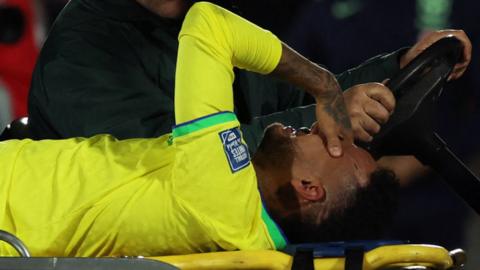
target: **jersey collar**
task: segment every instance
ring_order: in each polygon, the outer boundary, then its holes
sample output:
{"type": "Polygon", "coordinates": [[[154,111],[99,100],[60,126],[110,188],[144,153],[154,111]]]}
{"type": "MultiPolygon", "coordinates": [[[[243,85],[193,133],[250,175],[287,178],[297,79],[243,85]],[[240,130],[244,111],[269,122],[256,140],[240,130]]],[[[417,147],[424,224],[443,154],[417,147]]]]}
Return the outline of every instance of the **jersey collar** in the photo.
{"type": "Polygon", "coordinates": [[[277,250],[281,250],[285,249],[288,244],[288,241],[285,235],[279,226],[270,216],[266,209],[262,201],[262,211],[261,215],[262,219],[266,225],[270,236],[272,239],[274,243],[276,251],[277,250]]]}

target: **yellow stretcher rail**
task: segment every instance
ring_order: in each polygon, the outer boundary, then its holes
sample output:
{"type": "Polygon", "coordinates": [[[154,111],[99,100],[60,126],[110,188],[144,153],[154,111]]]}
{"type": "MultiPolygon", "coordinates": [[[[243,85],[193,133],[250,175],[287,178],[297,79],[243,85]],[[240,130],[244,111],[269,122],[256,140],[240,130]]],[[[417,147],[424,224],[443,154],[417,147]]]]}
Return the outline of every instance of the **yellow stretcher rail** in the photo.
{"type": "MultiPolygon", "coordinates": [[[[290,255],[276,251],[234,251],[232,252],[220,252],[199,254],[155,257],[149,258],[156,260],[165,262],[173,265],[183,270],[212,270],[235,269],[255,269],[284,270],[291,269],[293,259],[290,255]]],[[[397,266],[422,266],[434,269],[442,270],[447,269],[453,266],[453,262],[447,250],[440,246],[426,245],[392,245],[379,247],[365,253],[363,267],[364,270],[374,270],[397,266]]],[[[328,270],[344,270],[345,258],[340,257],[338,258],[315,258],[314,263],[315,269],[328,270]]]]}

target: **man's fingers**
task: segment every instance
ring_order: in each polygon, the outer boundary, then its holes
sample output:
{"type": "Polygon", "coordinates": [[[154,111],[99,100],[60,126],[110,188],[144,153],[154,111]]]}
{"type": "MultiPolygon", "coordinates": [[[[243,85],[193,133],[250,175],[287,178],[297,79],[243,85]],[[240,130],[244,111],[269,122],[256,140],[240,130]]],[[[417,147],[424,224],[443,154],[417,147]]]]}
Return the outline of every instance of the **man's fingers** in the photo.
{"type": "MultiPolygon", "coordinates": [[[[339,128],[335,128],[335,125],[324,125],[326,124],[321,122],[317,121],[312,126],[311,134],[316,134],[321,137],[324,142],[329,153],[333,157],[338,157],[342,156],[342,139],[344,140],[347,138],[340,138],[346,136],[352,136],[348,134],[343,135],[339,128]]],[[[327,122],[329,121],[324,121],[327,122]]]]}
{"type": "Polygon", "coordinates": [[[469,38],[466,33],[462,30],[459,30],[450,29],[446,30],[443,30],[435,32],[433,32],[432,37],[434,38],[434,42],[441,38],[448,36],[452,36],[460,40],[463,46],[463,51],[462,58],[458,65],[459,67],[466,68],[469,64],[471,60],[472,50],[472,44],[469,38]],[[434,34],[438,32],[437,36],[434,34]]]}
{"type": "Polygon", "coordinates": [[[386,109],[383,104],[381,104],[375,100],[371,100],[365,103],[363,108],[365,113],[376,121],[381,124],[383,124],[387,122],[390,116],[391,112],[386,109]]]}
{"type": "Polygon", "coordinates": [[[446,30],[451,32],[450,33],[462,42],[464,48],[463,49],[463,58],[461,63],[470,63],[471,60],[472,46],[471,42],[466,33],[462,30],[446,30]]]}
{"type": "Polygon", "coordinates": [[[338,157],[342,156],[342,146],[341,141],[338,135],[336,134],[325,134],[325,137],[327,141],[327,147],[329,152],[332,157],[338,157]]]}
{"type": "Polygon", "coordinates": [[[369,142],[373,140],[373,137],[366,131],[360,126],[353,128],[354,135],[355,133],[355,138],[361,141],[365,142],[369,142]]]}
{"type": "Polygon", "coordinates": [[[369,97],[377,101],[382,104],[384,108],[388,110],[389,113],[392,113],[395,107],[396,102],[395,98],[393,94],[388,88],[381,84],[377,84],[377,86],[376,87],[372,87],[367,90],[366,93],[369,97]]]}
{"type": "Polygon", "coordinates": [[[455,65],[454,70],[451,75],[450,74],[449,80],[453,79],[457,79],[462,76],[464,72],[465,72],[471,61],[472,47],[472,45],[468,37],[464,31],[462,30],[456,30],[456,34],[454,36],[462,42],[463,48],[463,53],[461,62],[455,65]]]}
{"type": "Polygon", "coordinates": [[[352,128],[354,133],[355,139],[360,140],[365,142],[369,142],[373,139],[373,135],[377,134],[381,129],[381,127],[376,121],[366,114],[364,114],[361,118],[355,119],[357,120],[352,122],[352,128]]]}
{"type": "Polygon", "coordinates": [[[327,150],[332,157],[340,157],[342,154],[342,146],[340,137],[342,136],[340,127],[330,119],[326,118],[328,119],[320,120],[320,119],[316,122],[318,123],[315,127],[316,132],[312,132],[313,134],[317,134],[323,139],[326,146],[327,150]]]}
{"type": "Polygon", "coordinates": [[[461,76],[469,64],[471,60],[472,48],[471,42],[469,38],[463,30],[447,29],[448,30],[443,30],[424,33],[417,43],[405,54],[401,57],[400,62],[400,67],[403,68],[407,64],[420,53],[437,41],[443,38],[452,36],[460,40],[463,46],[463,54],[462,60],[458,63],[465,66],[462,67],[458,66],[458,72],[454,72],[448,79],[455,79],[461,76]]]}
{"type": "Polygon", "coordinates": [[[381,127],[375,120],[368,116],[366,116],[361,119],[360,125],[365,131],[369,133],[369,135],[374,135],[378,133],[381,129],[381,127]]]}
{"type": "Polygon", "coordinates": [[[386,123],[388,120],[395,107],[395,98],[391,91],[385,85],[378,83],[369,83],[365,84],[357,85],[344,92],[344,95],[352,125],[353,132],[355,139],[367,142],[372,141],[372,136],[378,133],[381,128],[380,124],[386,123]]]}
{"type": "Polygon", "coordinates": [[[455,65],[453,72],[450,75],[448,79],[448,81],[457,79],[461,77],[463,75],[467,68],[469,64],[467,63],[465,64],[459,64],[455,65]]]}

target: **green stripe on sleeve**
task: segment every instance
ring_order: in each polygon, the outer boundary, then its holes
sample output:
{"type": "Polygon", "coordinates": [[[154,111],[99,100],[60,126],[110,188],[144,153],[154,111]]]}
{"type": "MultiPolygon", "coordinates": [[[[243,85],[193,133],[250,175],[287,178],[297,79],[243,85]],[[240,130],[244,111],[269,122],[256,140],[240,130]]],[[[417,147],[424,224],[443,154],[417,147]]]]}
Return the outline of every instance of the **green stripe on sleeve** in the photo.
{"type": "Polygon", "coordinates": [[[282,234],[280,230],[276,224],[271,218],[265,209],[263,205],[262,206],[262,213],[261,215],[263,220],[267,227],[269,233],[274,243],[276,251],[277,250],[281,250],[285,248],[287,244],[286,240],[282,234]]]}
{"type": "Polygon", "coordinates": [[[206,128],[220,124],[233,121],[237,121],[236,115],[231,112],[220,112],[222,113],[217,113],[193,120],[176,126],[173,130],[172,134],[174,138],[180,137],[200,130],[206,128]]]}

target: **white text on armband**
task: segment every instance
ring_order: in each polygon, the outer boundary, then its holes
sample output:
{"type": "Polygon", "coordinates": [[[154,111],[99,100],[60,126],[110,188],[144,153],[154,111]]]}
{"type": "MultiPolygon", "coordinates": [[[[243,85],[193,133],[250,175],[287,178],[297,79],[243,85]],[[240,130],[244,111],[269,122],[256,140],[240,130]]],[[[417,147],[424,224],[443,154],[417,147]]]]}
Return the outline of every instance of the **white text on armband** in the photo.
{"type": "Polygon", "coordinates": [[[250,158],[248,150],[247,145],[243,143],[241,138],[239,128],[234,128],[232,129],[226,130],[219,133],[220,138],[222,142],[224,150],[232,172],[236,172],[248,166],[250,162],[250,158]]]}

